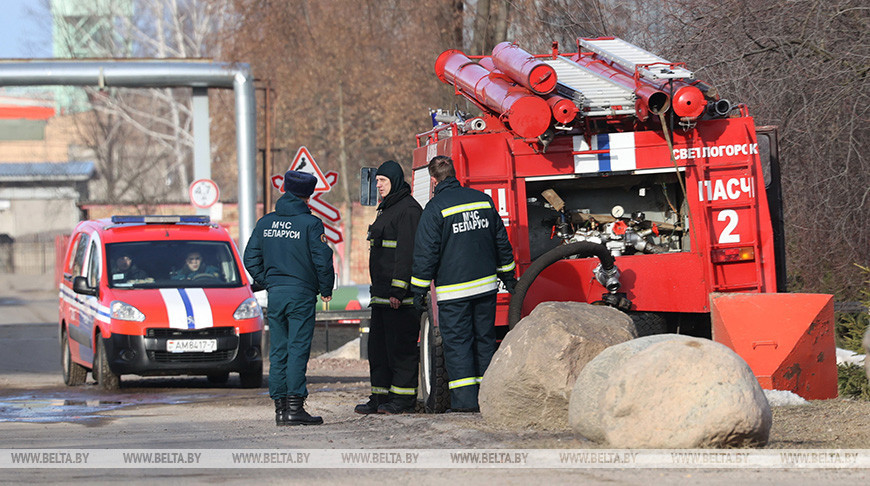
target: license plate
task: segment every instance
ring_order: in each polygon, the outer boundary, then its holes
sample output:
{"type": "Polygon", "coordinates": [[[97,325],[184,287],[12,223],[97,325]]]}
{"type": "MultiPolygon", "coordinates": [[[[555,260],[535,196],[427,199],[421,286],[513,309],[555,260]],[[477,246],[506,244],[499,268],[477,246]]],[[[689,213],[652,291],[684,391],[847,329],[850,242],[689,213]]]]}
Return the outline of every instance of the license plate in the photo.
{"type": "Polygon", "coordinates": [[[191,352],[214,352],[217,347],[217,339],[190,339],[188,340],[168,340],[166,345],[168,352],[178,353],[191,352]]]}

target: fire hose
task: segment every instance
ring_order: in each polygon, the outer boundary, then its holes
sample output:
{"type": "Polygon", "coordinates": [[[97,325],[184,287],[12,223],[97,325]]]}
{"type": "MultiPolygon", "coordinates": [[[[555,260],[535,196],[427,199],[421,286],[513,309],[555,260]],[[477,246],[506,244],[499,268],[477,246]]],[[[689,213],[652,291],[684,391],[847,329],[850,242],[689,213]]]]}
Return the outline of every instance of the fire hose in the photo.
{"type": "Polygon", "coordinates": [[[611,292],[615,292],[619,288],[618,273],[614,258],[604,245],[587,241],[581,241],[559,246],[543,254],[533,262],[523,274],[516,285],[509,304],[508,317],[509,329],[513,329],[521,317],[523,303],[527,292],[538,275],[545,269],[554,263],[570,256],[577,255],[581,257],[598,257],[600,264],[601,274],[610,277],[602,283],[611,292]]]}

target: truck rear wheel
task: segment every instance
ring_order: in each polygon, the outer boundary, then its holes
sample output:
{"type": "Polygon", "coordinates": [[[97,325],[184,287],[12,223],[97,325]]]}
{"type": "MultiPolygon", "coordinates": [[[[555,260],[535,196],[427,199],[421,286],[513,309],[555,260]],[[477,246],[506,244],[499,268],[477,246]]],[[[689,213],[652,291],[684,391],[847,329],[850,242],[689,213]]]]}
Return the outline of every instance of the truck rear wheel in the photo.
{"type": "Polygon", "coordinates": [[[76,363],[72,360],[69,339],[67,333],[63,332],[61,345],[62,349],[61,360],[62,358],[62,370],[64,383],[69,386],[77,386],[85,383],[87,376],[87,369],[83,366],[76,363]]]}
{"type": "Polygon", "coordinates": [[[430,313],[422,313],[421,320],[420,343],[419,387],[418,400],[422,402],[422,410],[427,413],[443,413],[450,407],[449,382],[445,363],[440,329],[433,325],[429,317],[430,313]]]}
{"type": "Polygon", "coordinates": [[[667,322],[664,316],[651,312],[628,312],[627,314],[631,317],[634,323],[638,336],[641,337],[659,334],[663,334],[668,332],[667,322]]]}
{"type": "Polygon", "coordinates": [[[120,376],[112,372],[108,364],[108,358],[101,334],[97,334],[95,338],[96,346],[96,355],[94,364],[93,375],[97,382],[99,388],[103,390],[116,390],[120,388],[120,376]]]}

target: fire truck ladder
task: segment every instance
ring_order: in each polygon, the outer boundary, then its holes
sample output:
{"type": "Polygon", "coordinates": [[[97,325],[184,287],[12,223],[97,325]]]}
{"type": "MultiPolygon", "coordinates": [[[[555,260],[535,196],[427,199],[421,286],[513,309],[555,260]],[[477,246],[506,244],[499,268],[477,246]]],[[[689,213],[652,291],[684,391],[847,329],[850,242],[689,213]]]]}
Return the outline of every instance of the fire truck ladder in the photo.
{"type": "Polygon", "coordinates": [[[555,69],[558,81],[556,91],[559,95],[572,100],[580,109],[580,115],[588,116],[635,115],[635,95],[631,90],[603,77],[564,57],[559,56],[554,59],[546,59],[542,61],[555,69]]]}
{"type": "Polygon", "coordinates": [[[653,80],[666,79],[694,79],[694,73],[625,41],[617,38],[597,38],[593,39],[579,39],[580,46],[602,58],[619,65],[633,73],[637,72],[642,76],[653,80]]]}

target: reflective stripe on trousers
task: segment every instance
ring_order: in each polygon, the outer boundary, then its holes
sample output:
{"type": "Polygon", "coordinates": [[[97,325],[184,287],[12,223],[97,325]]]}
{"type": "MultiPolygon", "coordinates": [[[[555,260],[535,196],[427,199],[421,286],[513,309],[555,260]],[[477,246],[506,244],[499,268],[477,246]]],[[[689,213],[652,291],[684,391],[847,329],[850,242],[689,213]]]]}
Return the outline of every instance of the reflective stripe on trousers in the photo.
{"type": "Polygon", "coordinates": [[[460,387],[474,385],[478,385],[482,382],[482,377],[470,377],[451,381],[448,383],[449,389],[459,388],[460,387]]]}

